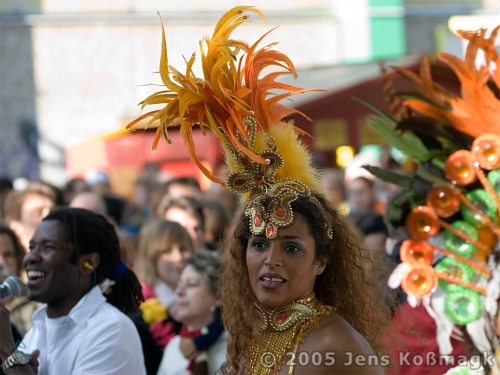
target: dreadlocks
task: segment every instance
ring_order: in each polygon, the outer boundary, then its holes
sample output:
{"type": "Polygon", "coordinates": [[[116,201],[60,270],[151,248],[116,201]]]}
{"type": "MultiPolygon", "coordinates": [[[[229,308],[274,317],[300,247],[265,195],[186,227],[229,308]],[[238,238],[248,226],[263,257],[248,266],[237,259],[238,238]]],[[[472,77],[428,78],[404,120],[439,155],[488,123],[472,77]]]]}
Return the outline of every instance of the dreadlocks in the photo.
{"type": "MultiPolygon", "coordinates": [[[[94,270],[96,283],[102,283],[120,264],[120,249],[118,237],[113,226],[102,216],[84,209],[74,208],[61,208],[51,212],[43,221],[54,220],[58,221],[64,225],[66,232],[65,240],[74,245],[75,251],[69,262],[75,265],[81,255],[95,252],[99,254],[100,260],[98,267],[94,270]]],[[[135,274],[128,267],[123,275],[116,280],[116,284],[111,287],[111,292],[105,295],[108,302],[127,315],[137,312],[140,304],[144,299],[142,293],[141,286],[135,274]]]]}

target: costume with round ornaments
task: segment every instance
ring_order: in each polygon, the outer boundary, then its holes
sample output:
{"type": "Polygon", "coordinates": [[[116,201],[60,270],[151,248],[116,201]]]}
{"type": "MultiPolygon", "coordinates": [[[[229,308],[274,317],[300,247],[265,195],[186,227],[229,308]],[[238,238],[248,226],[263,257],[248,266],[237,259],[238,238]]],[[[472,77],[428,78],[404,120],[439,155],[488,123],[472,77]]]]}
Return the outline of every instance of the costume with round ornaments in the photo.
{"type": "MultiPolygon", "coordinates": [[[[395,93],[386,75],[385,86],[393,115],[377,109],[379,115],[369,117],[370,123],[389,140],[392,146],[404,152],[417,166],[415,175],[407,176],[373,167],[367,167],[375,176],[405,188],[405,192],[397,199],[387,213],[388,220],[394,227],[405,226],[409,237],[402,242],[400,256],[402,263],[396,267],[389,280],[389,285],[395,288],[400,285],[408,296],[408,302],[414,305],[422,303],[436,322],[438,343],[441,354],[450,354],[452,350],[450,339],[452,334],[460,334],[455,325],[464,326],[476,351],[495,355],[500,345],[499,337],[494,328],[500,294],[500,155],[500,101],[497,96],[500,85],[500,58],[493,45],[500,26],[492,30],[488,38],[484,29],[474,32],[459,31],[460,36],[469,42],[464,60],[442,52],[439,57],[454,71],[461,83],[462,97],[447,91],[431,80],[429,61],[422,59],[419,75],[406,69],[395,67],[397,73],[417,84],[421,90],[421,94],[395,93]],[[485,57],[483,64],[476,65],[476,57],[481,50],[485,57]]],[[[484,370],[496,374],[500,373],[497,357],[494,365],[483,363],[484,370]]],[[[463,365],[459,371],[469,371],[463,365]]]]}

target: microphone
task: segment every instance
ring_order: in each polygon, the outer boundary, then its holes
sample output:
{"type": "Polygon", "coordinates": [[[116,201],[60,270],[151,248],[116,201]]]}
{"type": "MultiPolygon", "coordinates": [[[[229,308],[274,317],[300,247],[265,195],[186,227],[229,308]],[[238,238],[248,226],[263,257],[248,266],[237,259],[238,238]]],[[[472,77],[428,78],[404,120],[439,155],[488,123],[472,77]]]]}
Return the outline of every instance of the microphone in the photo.
{"type": "Polygon", "coordinates": [[[21,281],[19,277],[15,276],[8,276],[5,280],[0,286],[0,300],[12,297],[18,297],[27,294],[27,288],[25,284],[21,281]]]}

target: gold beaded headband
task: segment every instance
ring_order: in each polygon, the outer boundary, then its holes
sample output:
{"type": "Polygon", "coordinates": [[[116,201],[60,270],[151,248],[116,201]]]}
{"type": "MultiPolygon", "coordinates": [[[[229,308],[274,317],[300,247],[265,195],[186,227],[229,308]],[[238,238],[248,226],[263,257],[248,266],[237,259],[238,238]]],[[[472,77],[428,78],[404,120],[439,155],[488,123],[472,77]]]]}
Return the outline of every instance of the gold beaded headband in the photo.
{"type": "MultiPolygon", "coordinates": [[[[298,138],[303,132],[291,124],[282,121],[287,116],[294,113],[306,116],[298,111],[280,104],[280,100],[296,94],[313,91],[277,82],[278,77],[285,74],[292,74],[296,77],[295,67],[287,56],[271,48],[275,43],[256,49],[259,43],[267,33],[251,46],[245,42],[228,39],[235,28],[249,19],[246,10],[259,14],[265,22],[265,17],[258,9],[248,6],[240,6],[232,9],[221,17],[211,38],[205,37],[200,43],[203,78],[196,77],[192,69],[195,59],[195,53],[186,63],[185,74],[168,65],[165,34],[162,26],[162,50],[160,64],[160,76],[167,90],[155,93],[140,103],[141,107],[156,104],[165,104],[164,108],[143,114],[126,127],[131,129],[158,127],[153,145],[155,150],[162,135],[169,144],[167,128],[174,125],[174,120],[180,119],[180,130],[192,160],[209,179],[226,187],[225,183],[214,176],[197,158],[192,133],[193,126],[207,127],[219,138],[226,154],[226,161],[230,170],[227,185],[231,190],[242,195],[247,204],[245,213],[250,219],[250,231],[256,235],[265,234],[268,239],[276,238],[278,229],[291,224],[293,220],[292,203],[300,196],[309,198],[326,217],[326,212],[311,191],[321,191],[317,173],[311,166],[311,154],[298,138]],[[281,70],[261,76],[262,69],[272,66],[281,70]],[[138,127],[139,122],[149,117],[146,126],[138,127]],[[275,94],[276,90],[285,91],[281,94],[275,94]],[[244,54],[238,59],[238,55],[242,50],[244,54]]],[[[328,236],[332,238],[332,230],[330,224],[325,229],[328,236]]]]}

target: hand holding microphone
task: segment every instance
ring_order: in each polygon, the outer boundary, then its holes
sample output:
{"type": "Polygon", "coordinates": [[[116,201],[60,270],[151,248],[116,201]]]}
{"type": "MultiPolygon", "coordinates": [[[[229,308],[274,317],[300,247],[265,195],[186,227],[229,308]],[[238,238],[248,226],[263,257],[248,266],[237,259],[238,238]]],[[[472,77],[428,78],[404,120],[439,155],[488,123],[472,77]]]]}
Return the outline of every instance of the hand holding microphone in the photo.
{"type": "Polygon", "coordinates": [[[8,276],[5,280],[0,286],[0,300],[13,297],[17,297],[21,296],[26,295],[27,291],[26,285],[21,281],[19,277],[15,276],[8,276]]]}

